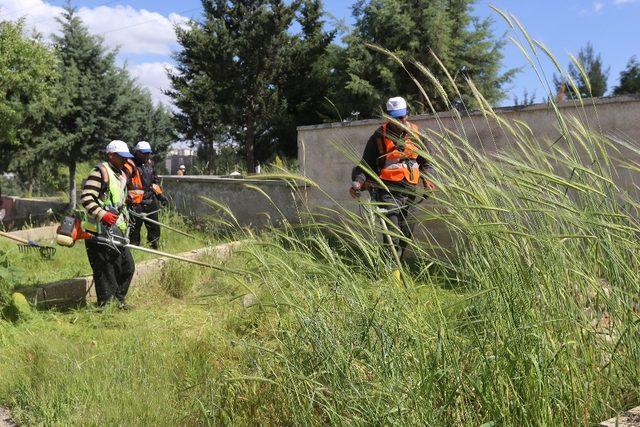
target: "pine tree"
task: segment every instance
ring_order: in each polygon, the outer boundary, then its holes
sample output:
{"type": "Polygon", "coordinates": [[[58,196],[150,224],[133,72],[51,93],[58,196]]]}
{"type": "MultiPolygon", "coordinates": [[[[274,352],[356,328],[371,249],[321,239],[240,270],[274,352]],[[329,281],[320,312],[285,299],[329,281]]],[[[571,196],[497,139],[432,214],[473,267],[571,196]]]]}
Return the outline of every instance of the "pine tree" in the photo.
{"type": "Polygon", "coordinates": [[[333,108],[327,97],[336,83],[330,58],[329,48],[336,35],[336,30],[327,32],[323,30],[324,14],[321,0],[302,0],[297,19],[301,29],[300,33],[291,35],[290,45],[286,53],[286,59],[279,83],[280,92],[286,103],[284,114],[274,118],[273,147],[265,147],[261,157],[266,158],[275,151],[294,157],[297,152],[297,126],[320,123],[333,114],[333,108]]]}
{"type": "Polygon", "coordinates": [[[76,207],[76,168],[78,163],[99,158],[110,139],[119,139],[120,132],[118,122],[123,111],[118,106],[122,77],[121,72],[115,65],[115,52],[106,49],[101,38],[91,35],[76,13],[75,9],[68,5],[58,21],[61,25],[61,35],[53,35],[54,46],[59,58],[61,80],[57,89],[58,98],[56,102],[55,119],[58,124],[56,131],[52,136],[47,148],[56,160],[67,166],[69,173],[69,200],[70,210],[76,207]]]}
{"type": "Polygon", "coordinates": [[[192,22],[187,29],[177,29],[177,38],[183,49],[176,54],[177,72],[170,74],[172,89],[169,94],[180,111],[178,115],[178,130],[188,139],[201,142],[210,147],[221,141],[236,141],[243,145],[247,169],[254,171],[256,146],[272,143],[272,126],[275,118],[280,117],[286,112],[286,104],[278,84],[287,65],[286,53],[290,43],[290,36],[286,33],[293,21],[297,2],[288,7],[282,0],[203,0],[204,22],[192,22]]]}
{"type": "Polygon", "coordinates": [[[348,46],[346,55],[348,59],[346,88],[351,97],[352,109],[364,117],[371,117],[378,114],[385,99],[391,96],[405,96],[416,113],[430,112],[426,100],[405,70],[389,55],[370,49],[367,44],[379,46],[390,51],[402,60],[410,73],[420,81],[436,110],[441,110],[449,107],[439,96],[435,87],[411,61],[417,61],[431,71],[446,90],[450,100],[456,98],[456,91],[449,83],[445,73],[431,53],[436,55],[453,77],[462,94],[461,101],[468,107],[474,104],[470,89],[464,80],[470,77],[489,102],[496,102],[505,96],[502,86],[512,78],[515,70],[499,73],[504,41],[493,36],[490,29],[491,19],[480,20],[471,16],[472,0],[360,0],[353,7],[356,22],[355,31],[347,38],[348,46]]]}
{"type": "MultiPolygon", "coordinates": [[[[577,65],[572,62],[568,67],[568,75],[575,84],[578,92],[582,98],[593,97],[602,97],[606,93],[607,87],[607,83],[610,67],[604,69],[602,61],[601,55],[595,53],[593,46],[589,41],[585,47],[580,50],[576,58],[586,75],[586,80],[585,78],[577,65]]],[[[571,99],[577,99],[577,94],[573,87],[564,76],[560,76],[554,75],[553,79],[556,89],[560,92],[562,85],[565,85],[566,96],[571,99]]]]}
{"type": "Polygon", "coordinates": [[[635,56],[630,58],[625,69],[620,74],[619,85],[614,88],[613,95],[640,95],[640,64],[635,56]]]}

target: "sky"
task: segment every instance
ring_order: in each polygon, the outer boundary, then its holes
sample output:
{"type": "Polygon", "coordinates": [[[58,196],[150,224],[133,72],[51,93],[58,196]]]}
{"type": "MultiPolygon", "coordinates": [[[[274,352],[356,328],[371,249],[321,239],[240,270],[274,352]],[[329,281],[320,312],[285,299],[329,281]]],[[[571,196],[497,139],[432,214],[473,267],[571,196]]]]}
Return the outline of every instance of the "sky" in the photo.
{"type": "MultiPolygon", "coordinates": [[[[640,0],[478,0],[474,6],[474,15],[480,18],[492,17],[495,35],[512,35],[521,40],[522,36],[509,31],[507,23],[488,6],[492,5],[518,17],[532,37],[547,46],[564,66],[568,65],[570,53],[576,54],[587,42],[591,42],[606,66],[610,66],[609,91],[617,83],[619,75],[632,55],[640,55],[640,0]]],[[[118,62],[125,65],[140,84],[148,88],[156,101],[170,103],[161,90],[169,88],[165,70],[172,68],[171,53],[178,49],[173,29],[173,25],[183,25],[190,19],[199,19],[202,11],[200,0],[74,0],[73,5],[78,7],[80,16],[93,33],[102,35],[108,47],[119,47],[118,62]]],[[[24,17],[28,26],[47,36],[59,29],[55,19],[67,0],[0,0],[0,20],[14,20],[24,17]]],[[[539,102],[546,96],[545,88],[514,43],[508,42],[504,49],[503,70],[522,68],[507,88],[508,95],[501,105],[511,105],[515,96],[522,97],[523,92],[535,93],[539,102]]],[[[332,26],[339,22],[349,28],[354,22],[351,12],[351,1],[325,0],[325,8],[330,16],[327,25],[332,26]]],[[[542,61],[549,78],[553,73],[550,63],[542,61]]]]}

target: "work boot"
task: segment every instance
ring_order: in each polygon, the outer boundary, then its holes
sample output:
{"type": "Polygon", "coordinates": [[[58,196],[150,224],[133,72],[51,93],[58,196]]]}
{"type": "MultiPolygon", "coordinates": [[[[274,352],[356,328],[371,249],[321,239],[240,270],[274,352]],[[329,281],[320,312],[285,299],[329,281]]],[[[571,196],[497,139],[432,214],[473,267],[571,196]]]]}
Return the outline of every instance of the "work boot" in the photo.
{"type": "Polygon", "coordinates": [[[119,301],[118,303],[118,307],[120,310],[124,310],[126,311],[131,310],[135,309],[133,308],[135,307],[123,301],[119,301]]]}

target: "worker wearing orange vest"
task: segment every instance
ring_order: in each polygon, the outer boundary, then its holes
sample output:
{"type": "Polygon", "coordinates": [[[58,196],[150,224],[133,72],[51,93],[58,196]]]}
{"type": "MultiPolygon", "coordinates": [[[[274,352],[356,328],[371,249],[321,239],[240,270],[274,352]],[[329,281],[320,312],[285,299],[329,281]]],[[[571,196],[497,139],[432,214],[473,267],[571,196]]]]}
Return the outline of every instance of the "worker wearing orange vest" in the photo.
{"type": "Polygon", "coordinates": [[[134,150],[134,159],[128,162],[127,167],[131,177],[127,187],[128,191],[127,201],[128,207],[131,213],[130,220],[131,227],[129,236],[131,244],[140,245],[140,234],[143,224],[147,226],[147,240],[152,249],[157,249],[160,236],[160,226],[142,219],[139,215],[143,215],[152,220],[157,222],[160,205],[166,206],[167,200],[162,193],[158,177],[151,159],[152,150],[150,144],[145,141],[139,141],[134,150]]]}
{"type": "MultiPolygon", "coordinates": [[[[412,232],[412,227],[408,220],[417,197],[417,187],[420,183],[429,190],[433,190],[436,186],[426,177],[431,173],[432,168],[425,158],[418,154],[418,148],[416,144],[418,132],[417,125],[408,122],[407,103],[401,96],[388,99],[386,110],[391,119],[377,129],[367,142],[361,162],[352,170],[352,184],[349,190],[352,197],[357,197],[363,189],[367,189],[371,192],[372,200],[377,202],[387,211],[386,215],[405,237],[411,238],[412,232]],[[364,167],[378,175],[388,189],[373,185],[367,185],[367,176],[364,167]]],[[[396,237],[392,237],[396,251],[401,257],[406,246],[407,242],[396,237]]]]}

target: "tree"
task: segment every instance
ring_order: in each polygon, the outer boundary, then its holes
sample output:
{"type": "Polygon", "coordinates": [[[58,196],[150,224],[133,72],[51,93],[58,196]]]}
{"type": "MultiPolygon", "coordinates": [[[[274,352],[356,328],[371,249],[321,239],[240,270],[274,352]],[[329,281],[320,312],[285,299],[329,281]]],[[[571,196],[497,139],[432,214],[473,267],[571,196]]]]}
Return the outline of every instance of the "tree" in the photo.
{"type": "Polygon", "coordinates": [[[635,56],[630,58],[625,69],[620,74],[620,78],[619,85],[614,88],[613,95],[623,95],[627,94],[636,95],[640,95],[640,64],[635,56]]]}
{"type": "MultiPolygon", "coordinates": [[[[589,41],[586,46],[579,51],[576,59],[580,67],[572,62],[568,67],[568,75],[575,84],[580,97],[584,98],[589,97],[602,97],[606,93],[607,87],[607,83],[610,67],[604,69],[600,53],[596,54],[592,45],[589,41]],[[580,69],[584,72],[584,76],[580,69]]],[[[562,86],[565,85],[566,96],[571,99],[577,99],[576,91],[564,76],[553,75],[554,84],[558,92],[562,91],[562,86]]]]}
{"type": "Polygon", "coordinates": [[[37,175],[43,160],[42,154],[37,148],[51,128],[45,117],[54,103],[54,94],[53,87],[58,77],[57,61],[53,52],[38,38],[31,38],[24,35],[24,21],[14,22],[0,22],[0,152],[0,171],[8,170],[17,174],[20,181],[26,188],[27,193],[31,193],[37,175]]]}
{"type": "Polygon", "coordinates": [[[153,147],[155,161],[159,160],[163,157],[171,143],[177,139],[172,114],[166,107],[161,104],[155,105],[148,90],[141,88],[125,69],[119,70],[120,78],[117,107],[119,117],[120,139],[134,143],[144,140],[150,142],[153,147]]]}
{"type": "Polygon", "coordinates": [[[74,8],[68,5],[58,20],[62,27],[61,35],[53,35],[54,47],[59,58],[61,79],[57,89],[56,108],[54,112],[57,126],[46,148],[56,160],[67,166],[69,173],[69,205],[72,210],[76,205],[76,169],[79,162],[94,160],[101,154],[110,139],[119,139],[122,132],[119,122],[129,107],[122,103],[121,92],[124,82],[123,72],[115,66],[115,52],[106,49],[101,38],[91,34],[78,17],[74,8]]]}
{"type": "Polygon", "coordinates": [[[329,49],[336,35],[336,30],[327,32],[323,30],[324,14],[321,0],[305,0],[301,2],[297,18],[301,28],[300,33],[291,35],[284,68],[279,83],[280,92],[286,102],[283,114],[275,118],[273,135],[276,146],[267,148],[261,153],[264,159],[277,150],[288,156],[295,156],[297,152],[297,126],[315,124],[325,121],[327,117],[335,116],[329,97],[337,81],[329,49]]]}
{"type": "Polygon", "coordinates": [[[533,93],[529,93],[529,92],[526,88],[523,93],[522,98],[519,98],[516,94],[513,98],[513,105],[517,107],[523,107],[527,106],[534,105],[536,101],[536,97],[535,90],[533,93]]]}
{"type": "Polygon", "coordinates": [[[516,70],[500,73],[499,69],[503,55],[502,50],[504,41],[493,36],[491,32],[491,19],[480,20],[471,16],[472,0],[358,0],[353,9],[356,20],[355,30],[347,39],[347,78],[346,89],[351,99],[352,109],[365,117],[377,116],[386,97],[401,95],[407,98],[415,113],[429,112],[429,108],[412,79],[397,61],[387,54],[371,49],[367,44],[380,46],[392,52],[404,62],[409,72],[419,80],[437,111],[449,107],[438,94],[436,87],[412,61],[417,61],[431,71],[447,92],[450,101],[456,98],[456,91],[448,81],[446,74],[433,56],[432,51],[451,74],[462,95],[459,101],[468,107],[474,104],[474,99],[465,79],[470,78],[489,102],[496,102],[505,96],[502,86],[511,79],[516,70]]]}
{"type": "Polygon", "coordinates": [[[257,145],[270,144],[273,119],[282,115],[286,107],[284,100],[277,84],[286,66],[286,53],[289,42],[287,31],[291,25],[297,3],[289,7],[281,0],[245,0],[237,1],[215,0],[203,0],[204,23],[191,22],[187,29],[176,28],[178,39],[183,49],[175,55],[178,72],[170,74],[173,89],[168,93],[182,113],[178,114],[178,129],[189,139],[212,145],[216,141],[228,139],[242,142],[248,171],[252,171],[255,166],[255,150],[257,145]]]}

